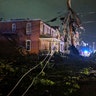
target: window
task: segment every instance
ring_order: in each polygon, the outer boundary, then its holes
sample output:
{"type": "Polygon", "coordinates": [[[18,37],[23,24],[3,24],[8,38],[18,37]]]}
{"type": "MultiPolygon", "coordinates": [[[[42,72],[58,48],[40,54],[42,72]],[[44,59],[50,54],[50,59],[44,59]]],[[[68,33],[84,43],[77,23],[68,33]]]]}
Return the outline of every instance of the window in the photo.
{"type": "Polygon", "coordinates": [[[31,49],[31,40],[26,40],[26,50],[30,51],[31,49]]]}
{"type": "Polygon", "coordinates": [[[26,34],[31,34],[32,30],[32,26],[31,23],[27,23],[26,26],[26,34]]]}
{"type": "Polygon", "coordinates": [[[44,34],[43,23],[41,21],[40,26],[40,33],[41,35],[44,34]]]}
{"type": "Polygon", "coordinates": [[[48,26],[47,30],[47,33],[50,34],[50,28],[48,26]]]}
{"type": "Polygon", "coordinates": [[[62,43],[61,45],[61,51],[63,51],[64,50],[63,45],[62,43]]]}
{"type": "Polygon", "coordinates": [[[47,25],[42,26],[44,27],[44,34],[47,34],[47,25]]]}
{"type": "Polygon", "coordinates": [[[16,30],[16,24],[14,22],[12,25],[12,32],[15,32],[16,30]]]}

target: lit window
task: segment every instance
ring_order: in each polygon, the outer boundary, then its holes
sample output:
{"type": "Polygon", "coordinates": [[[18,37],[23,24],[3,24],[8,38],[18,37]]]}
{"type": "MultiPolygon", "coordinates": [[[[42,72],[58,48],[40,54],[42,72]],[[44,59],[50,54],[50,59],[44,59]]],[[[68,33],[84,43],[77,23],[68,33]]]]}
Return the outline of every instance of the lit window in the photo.
{"type": "Polygon", "coordinates": [[[26,34],[31,34],[32,30],[32,26],[31,23],[27,23],[26,26],[26,34]]]}
{"type": "Polygon", "coordinates": [[[15,32],[16,30],[16,24],[14,22],[12,25],[12,32],[15,32]]]}
{"type": "Polygon", "coordinates": [[[31,40],[26,40],[26,50],[30,51],[31,49],[31,40]]]}
{"type": "Polygon", "coordinates": [[[42,26],[44,27],[44,34],[47,34],[47,26],[46,25],[42,26]]]}
{"type": "Polygon", "coordinates": [[[48,34],[50,34],[50,28],[48,28],[47,31],[48,34]]]}

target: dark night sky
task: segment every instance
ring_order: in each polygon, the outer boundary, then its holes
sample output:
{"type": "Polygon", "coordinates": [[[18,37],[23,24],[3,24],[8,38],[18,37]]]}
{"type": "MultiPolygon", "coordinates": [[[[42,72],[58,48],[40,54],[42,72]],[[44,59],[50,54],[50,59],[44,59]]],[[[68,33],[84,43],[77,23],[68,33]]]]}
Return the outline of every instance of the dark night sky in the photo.
{"type": "MultiPolygon", "coordinates": [[[[45,21],[49,20],[55,17],[60,15],[61,14],[66,12],[67,11],[66,2],[68,0],[0,0],[0,17],[4,18],[5,19],[23,18],[39,19],[43,19],[41,20],[45,21]]],[[[82,38],[85,42],[89,42],[90,43],[94,41],[95,43],[96,41],[96,22],[87,23],[83,23],[83,22],[96,21],[96,13],[92,13],[92,12],[96,12],[96,0],[72,0],[72,7],[74,11],[81,14],[80,16],[79,16],[82,22],[85,29],[85,32],[82,33],[82,38]]],[[[55,25],[57,24],[58,26],[60,23],[61,22],[56,22],[55,25]]],[[[49,24],[54,24],[55,23],[52,23],[49,24]]]]}

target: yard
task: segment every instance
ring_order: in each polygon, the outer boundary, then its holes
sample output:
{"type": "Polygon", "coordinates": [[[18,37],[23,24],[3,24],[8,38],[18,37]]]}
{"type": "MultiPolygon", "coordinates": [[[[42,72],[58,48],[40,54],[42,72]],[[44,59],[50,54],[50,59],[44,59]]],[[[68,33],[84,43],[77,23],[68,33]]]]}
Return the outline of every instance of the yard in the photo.
{"type": "Polygon", "coordinates": [[[96,81],[96,77],[94,73],[91,74],[90,71],[92,70],[96,70],[96,63],[90,60],[77,59],[64,57],[60,57],[59,55],[55,55],[53,58],[54,61],[48,63],[45,69],[43,70],[42,70],[46,62],[43,63],[39,66],[35,68],[26,75],[20,82],[13,91],[12,90],[18,81],[22,78],[23,75],[35,66],[39,64],[40,63],[40,59],[38,62],[35,57],[35,56],[31,56],[26,57],[22,56],[19,57],[14,59],[11,58],[10,60],[6,58],[0,58],[0,96],[8,96],[8,92],[12,91],[11,94],[9,96],[96,96],[96,85],[95,87],[96,81]],[[53,66],[50,66],[50,64],[52,65],[53,63],[53,66]],[[33,57],[34,57],[34,61],[33,58],[33,57]],[[27,91],[25,90],[28,89],[27,91]],[[30,87],[28,86],[30,85],[30,87]],[[29,90],[28,88],[29,87],[29,90]]]}

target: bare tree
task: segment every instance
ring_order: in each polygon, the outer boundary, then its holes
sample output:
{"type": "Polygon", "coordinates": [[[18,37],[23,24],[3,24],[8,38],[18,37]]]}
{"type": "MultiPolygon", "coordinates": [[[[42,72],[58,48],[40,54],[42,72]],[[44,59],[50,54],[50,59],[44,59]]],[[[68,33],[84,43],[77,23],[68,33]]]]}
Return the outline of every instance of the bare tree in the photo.
{"type": "Polygon", "coordinates": [[[64,30],[63,29],[64,36],[64,40],[65,48],[63,49],[68,50],[68,46],[70,45],[74,46],[74,36],[76,32],[76,29],[80,27],[81,23],[81,22],[78,16],[75,12],[71,7],[71,0],[67,0],[67,4],[68,12],[67,14],[63,19],[61,18],[64,30]]]}

